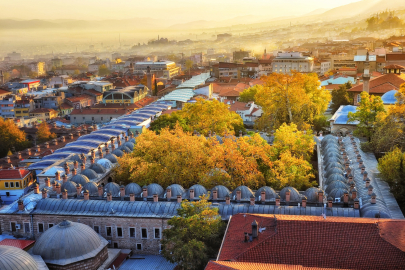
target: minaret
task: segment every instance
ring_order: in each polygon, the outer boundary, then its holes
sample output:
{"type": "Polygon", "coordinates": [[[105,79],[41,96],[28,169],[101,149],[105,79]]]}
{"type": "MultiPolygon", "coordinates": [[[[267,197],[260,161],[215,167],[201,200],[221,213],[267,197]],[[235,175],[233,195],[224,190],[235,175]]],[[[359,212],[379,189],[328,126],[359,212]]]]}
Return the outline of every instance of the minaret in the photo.
{"type": "Polygon", "coordinates": [[[147,85],[149,93],[152,94],[152,76],[151,71],[149,65],[147,68],[147,74],[146,72],[147,78],[147,85]]]}

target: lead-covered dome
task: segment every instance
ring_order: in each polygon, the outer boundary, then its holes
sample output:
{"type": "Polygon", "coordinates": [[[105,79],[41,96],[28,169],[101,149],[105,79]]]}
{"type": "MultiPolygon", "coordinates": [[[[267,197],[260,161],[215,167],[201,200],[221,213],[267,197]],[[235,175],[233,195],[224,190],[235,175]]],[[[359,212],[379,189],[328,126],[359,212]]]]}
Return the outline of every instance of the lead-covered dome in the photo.
{"type": "Polygon", "coordinates": [[[98,178],[98,174],[93,170],[89,168],[81,172],[81,174],[85,175],[88,179],[93,180],[98,178]]]}
{"type": "Polygon", "coordinates": [[[11,246],[0,245],[0,269],[5,270],[37,270],[38,266],[36,262],[31,255],[30,255],[25,251],[19,248],[11,246]]]}
{"type": "Polygon", "coordinates": [[[69,180],[77,184],[81,184],[83,186],[89,182],[89,180],[86,176],[81,174],[78,174],[74,176],[69,180]]]}
{"type": "Polygon", "coordinates": [[[126,185],[125,190],[125,194],[127,195],[134,194],[135,196],[139,195],[142,191],[142,189],[138,184],[134,183],[129,183],[131,184],[126,185]]]}
{"type": "MultiPolygon", "coordinates": [[[[176,199],[178,195],[183,196],[183,195],[185,192],[185,190],[181,185],[177,184],[173,184],[169,186],[166,188],[171,190],[171,198],[176,199]]],[[[167,195],[167,192],[166,193],[167,195]]]]}
{"type": "Polygon", "coordinates": [[[66,190],[68,194],[69,195],[73,195],[77,193],[76,185],[77,184],[71,181],[66,181],[68,182],[63,183],[61,187],[61,190],[62,192],[66,190]]]}
{"type": "Polygon", "coordinates": [[[118,157],[122,157],[124,154],[124,152],[118,149],[114,149],[116,150],[112,151],[112,155],[113,154],[118,157]]]}
{"type": "Polygon", "coordinates": [[[217,191],[217,199],[224,200],[225,200],[226,196],[229,196],[230,194],[230,192],[228,188],[222,185],[216,185],[211,191],[211,200],[212,198],[212,197],[214,189],[217,191]]]}
{"type": "Polygon", "coordinates": [[[236,200],[237,198],[237,191],[240,190],[241,192],[241,200],[250,200],[251,196],[254,195],[253,191],[249,188],[246,186],[240,186],[233,190],[232,195],[231,195],[233,200],[236,200]]]}
{"type": "Polygon", "coordinates": [[[94,164],[91,164],[89,168],[96,172],[98,174],[103,174],[107,171],[106,170],[102,165],[97,163],[92,163],[94,164]]]}
{"type": "Polygon", "coordinates": [[[107,159],[112,163],[118,163],[118,159],[116,155],[112,153],[108,154],[105,156],[105,159],[107,159]]]}
{"type": "Polygon", "coordinates": [[[81,187],[83,187],[83,191],[86,190],[88,191],[90,196],[97,196],[98,194],[98,187],[96,183],[92,182],[90,182],[86,183],[86,184],[81,187]]]}
{"type": "Polygon", "coordinates": [[[95,257],[97,255],[107,246],[108,242],[94,231],[92,228],[84,224],[65,220],[44,232],[36,242],[33,248],[33,255],[40,255],[46,263],[60,265],[67,265],[95,257]]]}
{"type": "Polygon", "coordinates": [[[265,194],[265,201],[275,200],[277,194],[276,193],[271,187],[265,186],[257,190],[255,196],[257,201],[261,201],[261,194],[264,190],[265,194]]]}
{"type": "Polygon", "coordinates": [[[300,202],[301,201],[301,197],[299,193],[295,188],[291,187],[285,187],[280,191],[279,195],[281,198],[281,199],[285,201],[286,199],[286,193],[289,189],[290,193],[290,201],[300,202]]]}
{"type": "Polygon", "coordinates": [[[323,192],[322,191],[320,188],[312,187],[310,188],[308,188],[305,192],[305,196],[307,197],[307,201],[310,202],[318,202],[319,200],[319,192],[323,192]]]}
{"type": "Polygon", "coordinates": [[[197,184],[192,186],[184,193],[183,194],[183,198],[188,199],[190,199],[190,190],[194,190],[194,199],[198,199],[201,196],[207,194],[207,190],[201,185],[197,184]]]}
{"type": "Polygon", "coordinates": [[[108,192],[112,194],[113,197],[115,197],[119,196],[120,190],[120,188],[118,184],[113,182],[110,182],[105,185],[104,189],[108,194],[108,192]]]}

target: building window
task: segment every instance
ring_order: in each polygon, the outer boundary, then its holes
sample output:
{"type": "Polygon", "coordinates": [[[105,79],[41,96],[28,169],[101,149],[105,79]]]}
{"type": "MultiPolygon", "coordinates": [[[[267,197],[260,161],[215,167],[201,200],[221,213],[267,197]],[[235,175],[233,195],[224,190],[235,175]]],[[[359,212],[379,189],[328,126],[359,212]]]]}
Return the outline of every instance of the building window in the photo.
{"type": "Polygon", "coordinates": [[[93,227],[95,232],[99,234],[99,226],[95,226],[93,227]]]}
{"type": "Polygon", "coordinates": [[[122,230],[122,228],[121,227],[117,227],[117,237],[123,237],[122,230]]]}
{"type": "Polygon", "coordinates": [[[114,117],[110,117],[110,121],[112,118],[114,117]]]}
{"type": "Polygon", "coordinates": [[[38,223],[38,233],[43,233],[44,231],[44,224],[42,223],[38,223]]]}
{"type": "Polygon", "coordinates": [[[16,232],[16,223],[14,222],[9,223],[11,224],[10,228],[11,226],[11,231],[14,232],[16,232]]]}
{"type": "Polygon", "coordinates": [[[161,237],[160,232],[160,228],[154,228],[154,238],[156,239],[160,239],[161,237]]]}
{"type": "Polygon", "coordinates": [[[137,243],[136,246],[136,250],[142,250],[142,244],[141,243],[137,243]]]}
{"type": "Polygon", "coordinates": [[[14,188],[14,182],[10,182],[10,188],[14,188]]]}
{"type": "Polygon", "coordinates": [[[141,228],[142,239],[147,239],[148,238],[147,229],[145,228],[141,228]]]}
{"type": "Polygon", "coordinates": [[[17,188],[21,187],[20,186],[19,182],[15,182],[15,187],[17,188]]]}
{"type": "Polygon", "coordinates": [[[83,120],[85,120],[85,117],[83,117],[83,120]]]}
{"type": "Polygon", "coordinates": [[[93,122],[94,121],[94,117],[92,117],[93,122]]]}
{"type": "Polygon", "coordinates": [[[357,103],[360,103],[361,101],[361,96],[359,93],[357,96],[357,103]]]}
{"type": "Polygon", "coordinates": [[[5,184],[5,188],[9,188],[9,183],[7,182],[3,183],[5,184]]]}
{"type": "Polygon", "coordinates": [[[136,232],[135,229],[136,228],[129,228],[129,237],[134,238],[135,238],[136,233],[134,232],[136,232]]]}
{"type": "Polygon", "coordinates": [[[101,117],[101,120],[103,120],[103,117],[101,117]]]}
{"type": "Polygon", "coordinates": [[[112,236],[112,232],[111,227],[106,227],[106,235],[108,236],[112,236]]]}
{"type": "Polygon", "coordinates": [[[114,248],[118,248],[118,243],[114,242],[113,245],[114,248]]]}
{"type": "Polygon", "coordinates": [[[74,120],[76,120],[76,117],[74,117],[74,120]]]}
{"type": "Polygon", "coordinates": [[[6,192],[6,196],[9,197],[10,197],[10,192],[6,192]]]}
{"type": "Polygon", "coordinates": [[[48,229],[53,227],[55,225],[51,223],[48,224],[48,229]]]}
{"type": "Polygon", "coordinates": [[[30,223],[24,223],[24,231],[27,233],[31,232],[30,231],[30,223]]]}

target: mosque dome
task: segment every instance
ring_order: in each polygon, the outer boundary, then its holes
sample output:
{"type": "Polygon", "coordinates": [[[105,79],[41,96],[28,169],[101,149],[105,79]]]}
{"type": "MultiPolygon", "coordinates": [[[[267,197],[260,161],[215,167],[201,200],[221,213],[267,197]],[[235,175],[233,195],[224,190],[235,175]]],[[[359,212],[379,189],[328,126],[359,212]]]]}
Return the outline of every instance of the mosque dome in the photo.
{"type": "Polygon", "coordinates": [[[128,148],[129,148],[131,152],[133,151],[134,147],[134,143],[127,141],[129,142],[125,142],[123,145],[128,148]]]}
{"type": "Polygon", "coordinates": [[[310,188],[308,188],[305,192],[305,196],[307,197],[307,201],[310,202],[318,202],[319,198],[318,195],[319,197],[318,193],[322,191],[320,188],[312,187],[310,188]]]}
{"type": "Polygon", "coordinates": [[[93,164],[91,164],[89,168],[96,172],[98,174],[103,174],[107,171],[106,170],[101,164],[95,163],[93,164]]]}
{"type": "Polygon", "coordinates": [[[74,263],[95,257],[108,245],[107,241],[99,235],[91,228],[84,224],[65,220],[60,223],[45,231],[36,242],[33,248],[33,254],[40,255],[47,264],[66,265],[74,263]]]}
{"type": "Polygon", "coordinates": [[[113,197],[118,197],[120,192],[120,188],[118,184],[113,182],[111,182],[107,183],[104,187],[104,189],[107,193],[109,192],[111,193],[113,197]]]}
{"type": "Polygon", "coordinates": [[[118,157],[122,157],[124,154],[124,152],[118,149],[114,149],[116,150],[112,151],[112,155],[113,154],[118,157]]]}
{"type": "Polygon", "coordinates": [[[261,194],[264,190],[265,194],[265,201],[271,201],[269,200],[275,199],[276,195],[277,195],[275,191],[270,187],[266,186],[265,186],[258,189],[255,194],[256,200],[256,201],[260,201],[261,199],[261,194]]]}
{"type": "Polygon", "coordinates": [[[80,173],[84,175],[88,178],[88,179],[93,180],[98,178],[98,174],[93,170],[89,168],[86,169],[80,173]]]}
{"type": "Polygon", "coordinates": [[[301,201],[301,197],[299,193],[296,188],[290,187],[285,187],[280,191],[279,195],[281,198],[281,199],[285,201],[286,199],[286,194],[287,190],[290,190],[290,201],[300,202],[301,201]]]}
{"type": "Polygon", "coordinates": [[[142,191],[142,189],[138,184],[134,183],[129,183],[131,184],[126,185],[125,190],[125,194],[127,195],[134,194],[135,196],[139,195],[142,191]]]}
{"type": "Polygon", "coordinates": [[[110,169],[114,166],[113,165],[111,161],[110,160],[106,158],[101,158],[103,159],[99,159],[97,162],[97,164],[101,165],[105,170],[110,169]]]}
{"type": "Polygon", "coordinates": [[[36,262],[30,254],[23,250],[19,248],[11,246],[4,245],[0,245],[0,269],[5,270],[37,270],[38,266],[36,262]]]}
{"type": "Polygon", "coordinates": [[[396,90],[391,90],[382,95],[381,98],[383,102],[384,105],[392,105],[396,103],[397,101],[395,94],[399,92],[396,90]]]}
{"type": "Polygon", "coordinates": [[[118,160],[116,155],[114,154],[110,154],[112,153],[108,154],[105,156],[105,159],[107,159],[112,163],[118,163],[118,160]]]}
{"type": "Polygon", "coordinates": [[[73,195],[77,193],[76,185],[77,184],[71,181],[66,181],[68,182],[63,183],[61,187],[61,189],[62,193],[65,189],[67,191],[68,195],[73,195]]]}
{"type": "Polygon", "coordinates": [[[191,189],[194,190],[194,199],[198,199],[201,196],[205,194],[207,194],[207,190],[201,185],[197,184],[192,186],[184,193],[183,194],[183,198],[184,198],[190,199],[190,191],[191,189]]]}
{"type": "Polygon", "coordinates": [[[185,190],[181,185],[177,184],[174,184],[170,185],[167,189],[171,188],[171,198],[177,198],[178,195],[184,196],[183,195],[185,192],[185,190]]]}
{"type": "Polygon", "coordinates": [[[240,186],[233,190],[233,191],[231,195],[231,198],[235,200],[237,199],[237,191],[240,190],[241,192],[241,200],[250,200],[250,197],[254,194],[252,190],[246,186],[240,186]]]}
{"type": "Polygon", "coordinates": [[[87,178],[86,176],[82,174],[78,174],[74,176],[69,180],[77,184],[81,184],[83,186],[87,183],[89,182],[88,176],[87,178]]]}
{"type": "Polygon", "coordinates": [[[96,183],[92,182],[89,182],[83,185],[82,186],[82,190],[86,190],[88,191],[90,196],[98,196],[98,187],[96,183]]]}
{"type": "Polygon", "coordinates": [[[217,192],[217,198],[220,200],[225,200],[225,197],[228,195],[230,195],[230,192],[228,188],[222,185],[218,185],[214,187],[211,191],[211,199],[212,197],[212,192],[215,188],[217,192]]]}

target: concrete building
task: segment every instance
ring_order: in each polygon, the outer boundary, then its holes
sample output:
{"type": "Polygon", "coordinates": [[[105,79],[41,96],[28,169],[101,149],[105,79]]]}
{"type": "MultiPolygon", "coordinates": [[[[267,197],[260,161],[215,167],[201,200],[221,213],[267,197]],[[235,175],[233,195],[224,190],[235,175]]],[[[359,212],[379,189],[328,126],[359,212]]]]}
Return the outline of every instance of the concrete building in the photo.
{"type": "Polygon", "coordinates": [[[169,61],[159,61],[157,62],[148,61],[144,62],[139,62],[135,63],[134,68],[134,72],[137,73],[142,73],[146,74],[147,70],[148,66],[149,67],[151,72],[157,77],[161,77],[165,79],[170,79],[180,74],[181,70],[181,68],[177,66],[175,62],[169,61]]]}
{"type": "Polygon", "coordinates": [[[132,104],[144,98],[148,95],[148,89],[147,87],[142,85],[137,85],[139,86],[131,86],[120,89],[119,90],[115,89],[103,93],[102,103],[125,103],[132,104]]]}
{"type": "Polygon", "coordinates": [[[303,56],[301,52],[288,52],[284,53],[278,53],[277,57],[273,59],[272,68],[273,72],[280,73],[286,73],[290,74],[292,70],[293,71],[308,73],[313,72],[314,66],[314,61],[312,57],[303,56]]]}
{"type": "Polygon", "coordinates": [[[53,109],[45,108],[41,108],[39,109],[35,109],[30,112],[30,117],[34,117],[38,119],[38,121],[42,121],[41,122],[50,120],[57,117],[58,116],[58,112],[53,109]]]}
{"type": "Polygon", "coordinates": [[[15,116],[15,101],[17,100],[17,96],[13,95],[6,95],[8,96],[3,96],[0,100],[0,117],[5,118],[14,118],[15,116]]]}
{"type": "Polygon", "coordinates": [[[10,204],[15,201],[22,196],[26,194],[33,184],[35,179],[34,178],[32,172],[24,168],[17,168],[13,169],[0,169],[0,198],[2,202],[6,204],[10,204]]]}
{"type": "Polygon", "coordinates": [[[32,62],[28,64],[29,69],[30,67],[31,72],[33,72],[37,74],[39,76],[45,75],[46,71],[45,67],[45,63],[43,62],[32,62]]]}
{"type": "Polygon", "coordinates": [[[15,117],[19,118],[23,117],[27,117],[27,118],[31,115],[28,113],[34,109],[35,105],[34,100],[31,98],[24,98],[20,100],[16,100],[15,103],[14,108],[15,106],[15,117]]]}

